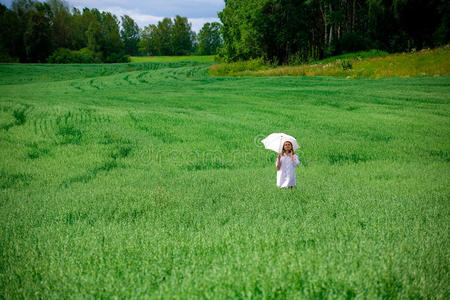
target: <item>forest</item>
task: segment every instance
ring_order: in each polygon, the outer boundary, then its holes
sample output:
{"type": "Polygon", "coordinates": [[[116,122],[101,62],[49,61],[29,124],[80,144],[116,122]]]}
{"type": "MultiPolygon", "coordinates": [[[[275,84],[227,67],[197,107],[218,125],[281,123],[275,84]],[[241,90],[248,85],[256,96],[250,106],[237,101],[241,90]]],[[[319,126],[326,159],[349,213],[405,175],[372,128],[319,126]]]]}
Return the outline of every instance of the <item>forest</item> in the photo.
{"type": "Polygon", "coordinates": [[[132,18],[126,15],[118,17],[110,13],[88,8],[81,9],[71,8],[63,0],[50,0],[43,2],[31,0],[15,0],[9,8],[0,4],[0,25],[5,29],[0,32],[0,61],[9,62],[90,63],[128,61],[128,56],[205,55],[217,55],[227,62],[260,58],[275,64],[295,64],[312,61],[340,54],[371,49],[377,49],[393,53],[436,47],[450,43],[450,2],[445,0],[225,0],[225,8],[217,14],[221,22],[206,23],[198,34],[193,31],[187,17],[164,18],[157,23],[140,28],[132,18]]]}
{"type": "Polygon", "coordinates": [[[261,57],[280,64],[301,61],[310,61],[334,55],[351,52],[372,49],[384,50],[392,53],[439,46],[448,43],[450,39],[449,2],[444,0],[251,0],[247,1],[237,0],[225,0],[226,7],[219,15],[223,28],[224,47],[220,51],[226,62],[261,57]]]}
{"type": "Polygon", "coordinates": [[[0,33],[0,62],[39,62],[62,63],[99,63],[128,62],[128,56],[145,55],[209,55],[214,54],[221,41],[219,30],[220,23],[206,23],[198,34],[191,30],[191,25],[186,17],[165,18],[156,25],[151,24],[141,29],[131,17],[126,15],[119,18],[109,12],[102,12],[97,9],[85,9],[70,8],[66,2],[61,0],[50,0],[43,2],[28,0],[15,0],[10,9],[0,3],[0,23],[3,29],[0,33]]]}
{"type": "Polygon", "coordinates": [[[224,46],[219,54],[227,61],[245,60],[260,57],[279,64],[311,61],[339,54],[371,49],[378,49],[393,53],[438,46],[446,44],[450,41],[450,2],[445,0],[225,0],[226,7],[218,14],[223,26],[224,46]]]}

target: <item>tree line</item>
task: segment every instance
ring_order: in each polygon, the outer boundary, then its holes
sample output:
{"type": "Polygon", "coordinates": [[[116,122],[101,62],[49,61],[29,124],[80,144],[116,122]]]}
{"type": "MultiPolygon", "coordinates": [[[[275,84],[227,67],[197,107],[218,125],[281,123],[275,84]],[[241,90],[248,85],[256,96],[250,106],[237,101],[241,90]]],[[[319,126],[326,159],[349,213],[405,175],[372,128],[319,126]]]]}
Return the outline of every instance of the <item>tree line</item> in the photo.
{"type": "Polygon", "coordinates": [[[204,55],[216,54],[217,49],[222,43],[220,23],[205,23],[198,35],[191,30],[191,25],[186,17],[177,16],[173,19],[165,18],[156,25],[149,25],[142,30],[130,16],[124,15],[119,18],[109,12],[101,12],[97,9],[85,8],[81,10],[74,8],[70,9],[63,0],[50,0],[43,2],[31,0],[14,0],[10,9],[0,3],[0,25],[2,29],[0,33],[0,61],[41,62],[64,63],[127,62],[130,55],[189,55],[193,54],[204,55]]]}
{"type": "Polygon", "coordinates": [[[363,50],[376,49],[392,52],[400,52],[447,44],[450,40],[450,1],[446,0],[225,0],[225,8],[218,14],[223,26],[223,34],[224,44],[219,54],[227,61],[246,60],[252,58],[262,58],[277,63],[303,62],[338,54],[363,50]]]}
{"type": "Polygon", "coordinates": [[[187,18],[185,17],[176,16],[173,21],[169,18],[165,18],[156,25],[151,24],[145,27],[142,31],[138,43],[139,52],[144,54],[153,56],[158,55],[188,55],[192,54],[205,55],[212,55],[216,54],[216,50],[222,45],[222,41],[220,33],[220,24],[216,22],[204,24],[198,35],[193,32],[187,18]]]}
{"type": "Polygon", "coordinates": [[[348,52],[376,49],[392,52],[400,52],[447,44],[450,40],[450,1],[446,0],[225,0],[225,7],[218,15],[222,23],[206,23],[197,35],[186,17],[165,18],[154,25],[149,25],[141,29],[131,17],[126,15],[119,18],[108,12],[101,12],[97,9],[70,9],[63,0],[48,0],[44,2],[32,0],[15,0],[10,9],[0,3],[0,61],[41,62],[65,63],[70,62],[128,62],[128,55],[212,55],[217,53],[226,61],[246,60],[253,58],[261,58],[278,64],[303,62],[348,52]]]}

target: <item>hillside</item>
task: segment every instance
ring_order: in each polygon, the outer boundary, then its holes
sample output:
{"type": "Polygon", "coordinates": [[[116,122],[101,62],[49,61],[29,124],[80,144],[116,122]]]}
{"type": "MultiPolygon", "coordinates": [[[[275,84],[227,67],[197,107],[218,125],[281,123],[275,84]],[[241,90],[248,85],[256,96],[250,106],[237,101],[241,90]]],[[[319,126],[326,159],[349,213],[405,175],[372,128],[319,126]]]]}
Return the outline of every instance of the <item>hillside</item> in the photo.
{"type": "Polygon", "coordinates": [[[397,77],[438,76],[450,74],[450,45],[435,49],[428,49],[415,52],[394,54],[381,53],[376,51],[372,52],[362,52],[353,54],[349,54],[327,59],[316,63],[296,66],[281,66],[273,67],[257,60],[256,61],[240,62],[228,64],[221,64],[211,67],[210,74],[217,76],[329,76],[351,78],[378,78],[397,77]]]}

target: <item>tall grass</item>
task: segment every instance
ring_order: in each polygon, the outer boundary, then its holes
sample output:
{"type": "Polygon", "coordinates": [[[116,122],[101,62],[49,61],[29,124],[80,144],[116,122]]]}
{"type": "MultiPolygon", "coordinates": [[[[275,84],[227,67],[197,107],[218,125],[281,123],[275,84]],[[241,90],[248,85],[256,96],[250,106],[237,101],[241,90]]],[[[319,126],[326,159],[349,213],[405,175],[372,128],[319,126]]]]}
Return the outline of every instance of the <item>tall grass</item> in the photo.
{"type": "Polygon", "coordinates": [[[257,69],[253,68],[245,68],[245,63],[225,64],[215,65],[211,67],[210,74],[218,76],[322,76],[330,76],[352,78],[374,78],[432,76],[438,76],[450,74],[450,46],[447,46],[430,50],[428,49],[415,52],[388,55],[382,52],[380,53],[376,51],[350,54],[340,56],[326,59],[310,65],[290,66],[281,66],[273,68],[266,66],[261,66],[257,69]],[[347,69],[342,67],[342,61],[347,61],[351,63],[352,67],[347,69]],[[372,56],[377,54],[377,58],[372,56]]]}
{"type": "Polygon", "coordinates": [[[322,60],[317,61],[316,63],[327,63],[334,62],[342,60],[358,60],[371,58],[375,58],[384,57],[389,55],[389,53],[384,51],[374,49],[372,50],[366,51],[362,51],[344,54],[327,58],[322,60]]]}
{"type": "Polygon", "coordinates": [[[450,77],[363,79],[350,80],[321,77],[279,77],[263,78],[212,77],[207,74],[211,63],[177,62],[106,65],[0,65],[0,283],[0,298],[172,298],[373,299],[445,299],[448,295],[449,220],[450,106],[450,77]],[[275,153],[264,149],[259,140],[273,132],[285,132],[298,138],[301,165],[297,170],[297,188],[293,190],[276,189],[275,153]]]}

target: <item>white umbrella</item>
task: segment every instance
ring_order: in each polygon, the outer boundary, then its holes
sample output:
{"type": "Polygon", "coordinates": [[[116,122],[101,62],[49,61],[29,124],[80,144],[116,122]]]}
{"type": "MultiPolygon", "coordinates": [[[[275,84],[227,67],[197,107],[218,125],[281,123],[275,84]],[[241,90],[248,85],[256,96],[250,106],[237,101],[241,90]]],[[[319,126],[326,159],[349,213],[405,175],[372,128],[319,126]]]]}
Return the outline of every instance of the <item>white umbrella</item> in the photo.
{"type": "Polygon", "coordinates": [[[264,145],[266,149],[272,150],[278,153],[282,151],[283,144],[287,141],[291,142],[294,150],[298,149],[299,147],[297,140],[293,137],[289,135],[282,133],[273,133],[271,134],[261,141],[264,145]]]}

